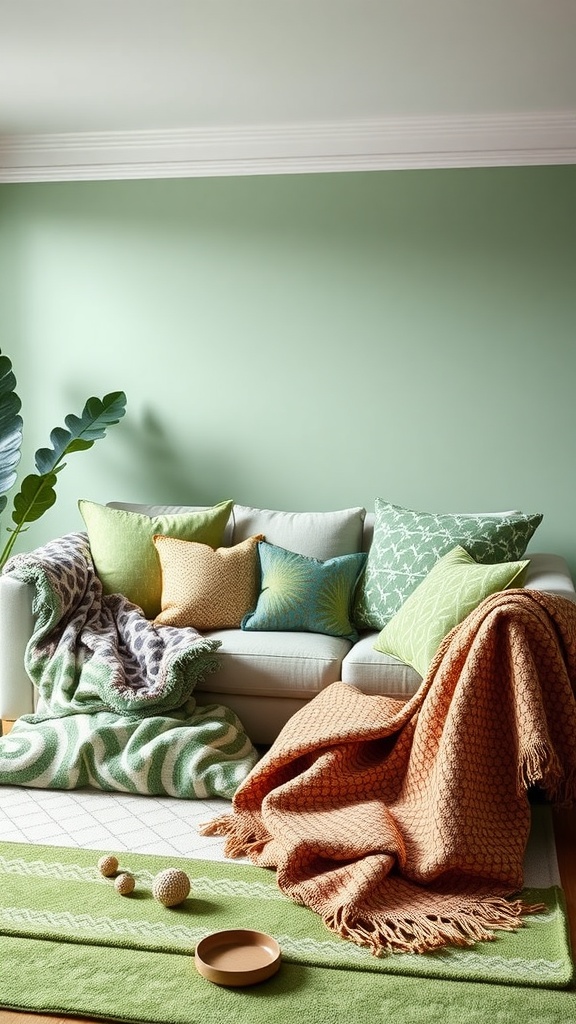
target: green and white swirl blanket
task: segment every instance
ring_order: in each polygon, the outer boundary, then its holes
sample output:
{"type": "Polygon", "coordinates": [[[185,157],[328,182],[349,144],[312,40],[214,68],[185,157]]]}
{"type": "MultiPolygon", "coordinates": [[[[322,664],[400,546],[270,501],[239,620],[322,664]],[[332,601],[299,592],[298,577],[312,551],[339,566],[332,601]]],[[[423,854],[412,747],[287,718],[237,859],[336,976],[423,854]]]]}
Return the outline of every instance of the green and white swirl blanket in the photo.
{"type": "Polygon", "coordinates": [[[219,705],[198,707],[192,695],[197,681],[216,667],[219,642],[203,637],[193,628],[157,627],[122,595],[105,595],[93,565],[86,533],[71,533],[28,554],[14,556],[3,571],[33,586],[34,631],[26,652],[26,668],[37,691],[36,713],[20,717],[9,734],[0,738],[0,784],[66,789],[90,785],[100,789],[188,798],[231,797],[257,761],[257,753],[233,710],[219,705]]]}

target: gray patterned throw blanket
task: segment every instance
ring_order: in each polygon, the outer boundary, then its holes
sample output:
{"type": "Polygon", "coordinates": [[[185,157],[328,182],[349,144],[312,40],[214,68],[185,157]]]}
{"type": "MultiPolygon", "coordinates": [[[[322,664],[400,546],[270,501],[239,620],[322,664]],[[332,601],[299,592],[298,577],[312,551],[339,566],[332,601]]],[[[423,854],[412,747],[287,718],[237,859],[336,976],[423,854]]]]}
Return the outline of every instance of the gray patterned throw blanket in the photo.
{"type": "Polygon", "coordinates": [[[89,785],[102,789],[188,798],[231,797],[257,761],[257,753],[233,710],[219,705],[198,707],[192,695],[198,679],[216,668],[219,642],[203,637],[193,628],[157,627],[122,595],[105,595],[93,565],[86,533],[71,533],[29,554],[13,556],[3,571],[34,586],[35,627],[26,652],[26,668],[37,690],[37,712],[20,717],[9,734],[0,738],[0,784],[66,789],[89,785]]]}

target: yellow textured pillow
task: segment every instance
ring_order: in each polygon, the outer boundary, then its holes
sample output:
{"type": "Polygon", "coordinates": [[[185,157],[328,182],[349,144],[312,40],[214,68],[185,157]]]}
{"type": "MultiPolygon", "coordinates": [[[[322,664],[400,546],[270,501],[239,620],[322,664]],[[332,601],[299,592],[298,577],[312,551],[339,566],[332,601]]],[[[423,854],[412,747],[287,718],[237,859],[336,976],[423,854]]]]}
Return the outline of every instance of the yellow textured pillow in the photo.
{"type": "Polygon", "coordinates": [[[162,575],[161,613],[155,619],[156,625],[192,626],[200,631],[221,628],[239,628],[242,618],[255,607],[258,591],[258,571],[257,544],[265,536],[255,535],[234,546],[214,549],[205,544],[155,534],[154,541],[160,560],[162,575]]]}

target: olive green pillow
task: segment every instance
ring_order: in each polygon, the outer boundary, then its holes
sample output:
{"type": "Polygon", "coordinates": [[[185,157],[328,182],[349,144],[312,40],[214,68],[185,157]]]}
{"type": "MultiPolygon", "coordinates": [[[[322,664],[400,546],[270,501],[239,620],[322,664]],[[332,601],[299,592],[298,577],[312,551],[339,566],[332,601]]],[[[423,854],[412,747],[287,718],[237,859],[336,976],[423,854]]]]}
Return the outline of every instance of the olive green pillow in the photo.
{"type": "Polygon", "coordinates": [[[215,548],[222,544],[225,528],[233,506],[233,500],[228,500],[207,509],[198,509],[188,512],[152,516],[101,505],[87,500],[80,500],[78,506],[86,527],[95,568],[106,593],[120,593],[140,607],[147,618],[151,619],[160,612],[162,583],[160,560],[153,539],[156,533],[184,540],[197,541],[215,548]]]}
{"type": "Polygon", "coordinates": [[[382,630],[373,646],[375,650],[394,656],[414,668],[424,677],[442,639],[488,596],[505,589],[514,582],[520,587],[518,580],[530,560],[526,560],[496,564],[479,564],[462,547],[457,546],[438,561],[382,630]]]}

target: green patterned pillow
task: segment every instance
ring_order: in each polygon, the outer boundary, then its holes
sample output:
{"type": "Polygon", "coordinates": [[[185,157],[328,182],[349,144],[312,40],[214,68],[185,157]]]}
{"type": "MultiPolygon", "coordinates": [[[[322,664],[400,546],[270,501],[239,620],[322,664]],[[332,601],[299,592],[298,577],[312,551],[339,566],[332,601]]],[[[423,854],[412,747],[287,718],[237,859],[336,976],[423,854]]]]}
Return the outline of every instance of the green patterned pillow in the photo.
{"type": "Polygon", "coordinates": [[[374,645],[375,650],[395,656],[424,676],[443,638],[488,596],[506,588],[516,581],[528,564],[529,560],[486,565],[477,563],[462,547],[457,546],[438,561],[380,633],[374,645]]]}
{"type": "Polygon", "coordinates": [[[242,618],[242,628],[248,630],[316,632],[356,640],[358,636],[350,617],[355,584],[366,560],[366,553],[352,553],[322,561],[295,553],[266,542],[259,542],[258,547],[261,579],[259,595],[255,609],[242,618]]]}
{"type": "Polygon", "coordinates": [[[188,512],[150,516],[140,513],[113,508],[82,499],[78,504],[86,526],[93,561],[105,593],[121,593],[141,608],[147,618],[154,618],[161,610],[162,578],[160,560],[152,538],[157,533],[183,540],[200,542],[215,548],[221,546],[225,528],[234,502],[229,500],[207,509],[197,509],[188,512]]]}
{"type": "Polygon", "coordinates": [[[381,629],[402,605],[408,596],[424,578],[439,558],[458,544],[482,564],[513,561],[522,557],[531,538],[542,519],[542,514],[524,514],[520,512],[468,514],[420,512],[397,506],[377,497],[375,504],[374,536],[369,552],[365,571],[356,591],[353,619],[355,627],[381,629]]]}

